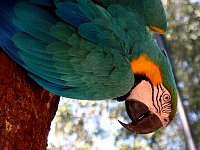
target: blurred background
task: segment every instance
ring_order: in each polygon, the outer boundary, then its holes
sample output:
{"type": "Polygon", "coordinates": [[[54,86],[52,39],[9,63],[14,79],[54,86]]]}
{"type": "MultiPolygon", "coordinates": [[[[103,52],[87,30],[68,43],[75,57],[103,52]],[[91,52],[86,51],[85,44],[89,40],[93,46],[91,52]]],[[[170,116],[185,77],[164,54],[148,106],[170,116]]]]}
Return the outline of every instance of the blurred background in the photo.
{"type": "MultiPolygon", "coordinates": [[[[186,134],[189,130],[184,132],[183,127],[184,129],[180,116],[185,117],[184,113],[177,112],[176,116],[172,123],[166,128],[150,134],[144,135],[139,135],[131,133],[121,127],[117,120],[128,121],[127,115],[124,108],[124,103],[117,103],[113,100],[101,101],[97,102],[83,101],[61,98],[60,105],[54,120],[52,124],[49,136],[48,150],[126,150],[130,149],[149,150],[178,150],[191,149],[187,141],[188,138],[186,134]]],[[[170,49],[169,53],[176,78],[179,92],[185,110],[192,136],[190,140],[193,140],[197,148],[200,146],[200,0],[163,0],[166,9],[168,20],[168,30],[165,35],[170,49]]]]}

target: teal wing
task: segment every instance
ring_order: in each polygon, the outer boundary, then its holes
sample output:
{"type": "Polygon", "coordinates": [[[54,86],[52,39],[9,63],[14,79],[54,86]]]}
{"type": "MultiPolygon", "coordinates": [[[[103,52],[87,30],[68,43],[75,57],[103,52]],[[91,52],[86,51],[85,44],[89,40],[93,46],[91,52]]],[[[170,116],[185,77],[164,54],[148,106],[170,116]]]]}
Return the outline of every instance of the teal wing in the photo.
{"type": "Polygon", "coordinates": [[[28,2],[24,3],[18,3],[15,9],[16,16],[13,20],[13,22],[22,32],[16,33],[13,37],[14,44],[18,49],[18,54],[20,58],[24,62],[23,67],[30,71],[30,76],[43,87],[52,92],[58,95],[70,98],[98,100],[118,97],[124,95],[130,90],[134,83],[134,76],[131,70],[129,57],[131,52],[130,49],[133,46],[131,41],[141,41],[144,35],[145,26],[142,26],[143,21],[138,18],[137,14],[127,7],[116,5],[111,5],[107,10],[87,0],[76,1],[72,0],[56,4],[56,16],[52,10],[50,12],[52,5],[47,6],[39,5],[39,1],[36,1],[38,5],[33,4],[28,2]],[[138,30],[134,30],[137,26],[138,30]]]}
{"type": "Polygon", "coordinates": [[[109,7],[109,6],[114,4],[118,4],[126,6],[130,6],[129,7],[138,11],[141,17],[143,17],[145,21],[145,25],[148,26],[152,26],[160,29],[164,31],[162,32],[165,32],[167,27],[166,15],[165,11],[163,7],[162,0],[95,0],[103,6],[105,7],[109,7]]]}

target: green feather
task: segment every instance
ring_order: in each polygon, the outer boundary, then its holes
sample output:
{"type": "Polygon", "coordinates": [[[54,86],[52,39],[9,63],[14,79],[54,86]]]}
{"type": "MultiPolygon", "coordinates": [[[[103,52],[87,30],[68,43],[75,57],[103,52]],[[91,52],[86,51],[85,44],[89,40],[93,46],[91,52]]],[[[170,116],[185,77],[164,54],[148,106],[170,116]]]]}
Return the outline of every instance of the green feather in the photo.
{"type": "MultiPolygon", "coordinates": [[[[138,11],[140,16],[144,18],[146,26],[153,26],[163,30],[165,32],[167,27],[166,14],[161,0],[100,0],[98,1],[104,5],[104,6],[109,7],[114,4],[118,4],[123,5],[126,10],[131,8],[132,8],[133,11],[136,10],[138,11]],[[129,8],[127,7],[128,5],[129,7],[129,8]]],[[[120,15],[124,13],[124,10],[122,9],[118,9],[118,13],[116,13],[116,15],[120,15]]],[[[115,10],[117,10],[116,8],[115,10]]]]}
{"type": "Polygon", "coordinates": [[[146,0],[139,0],[139,1],[135,7],[144,17],[145,21],[147,26],[154,26],[165,31],[166,31],[167,26],[166,15],[165,11],[163,7],[162,2],[161,0],[150,0],[152,1],[146,0]]]}

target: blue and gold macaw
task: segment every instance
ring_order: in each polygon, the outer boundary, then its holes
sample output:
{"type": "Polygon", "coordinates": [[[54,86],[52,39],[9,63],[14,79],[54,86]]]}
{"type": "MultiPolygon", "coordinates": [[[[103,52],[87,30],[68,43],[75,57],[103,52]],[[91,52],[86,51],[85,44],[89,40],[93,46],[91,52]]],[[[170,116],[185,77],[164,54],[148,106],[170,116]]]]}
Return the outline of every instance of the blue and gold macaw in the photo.
{"type": "Polygon", "coordinates": [[[89,100],[116,99],[119,101],[125,101],[125,106],[128,114],[132,122],[128,124],[120,122],[122,126],[131,131],[143,134],[155,131],[161,127],[166,126],[171,122],[176,112],[177,98],[175,82],[170,64],[166,54],[160,49],[149,33],[149,29],[162,34],[166,31],[166,17],[161,0],[23,0],[7,0],[0,3],[0,45],[5,52],[17,63],[27,70],[29,76],[40,85],[49,91],[60,96],[71,98],[89,100]]]}

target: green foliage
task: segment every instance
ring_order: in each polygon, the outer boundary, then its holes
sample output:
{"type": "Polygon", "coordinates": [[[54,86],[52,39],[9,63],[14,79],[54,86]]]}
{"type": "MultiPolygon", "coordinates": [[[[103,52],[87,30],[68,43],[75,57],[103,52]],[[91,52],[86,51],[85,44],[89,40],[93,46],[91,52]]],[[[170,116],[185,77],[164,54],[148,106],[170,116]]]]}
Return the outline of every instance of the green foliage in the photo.
{"type": "Polygon", "coordinates": [[[167,9],[169,21],[168,19],[168,31],[166,35],[168,41],[172,50],[171,55],[174,62],[174,68],[176,73],[177,83],[178,88],[179,87],[180,91],[183,96],[183,101],[189,113],[187,114],[191,125],[193,130],[194,136],[200,145],[200,138],[198,135],[200,134],[200,130],[199,126],[200,122],[200,103],[199,99],[200,95],[200,40],[200,2],[192,3],[188,0],[183,0],[176,4],[174,0],[170,0],[167,9]]]}

